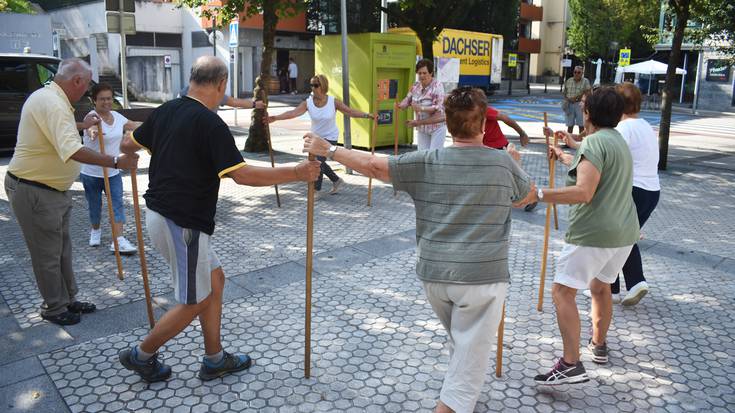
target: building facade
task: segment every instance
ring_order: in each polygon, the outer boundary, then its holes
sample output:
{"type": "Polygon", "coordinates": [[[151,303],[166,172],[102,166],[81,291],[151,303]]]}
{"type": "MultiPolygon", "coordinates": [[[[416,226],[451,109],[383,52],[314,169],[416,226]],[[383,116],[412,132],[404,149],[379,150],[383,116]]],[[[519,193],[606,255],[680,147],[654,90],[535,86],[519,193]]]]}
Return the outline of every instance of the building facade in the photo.
{"type": "Polygon", "coordinates": [[[531,82],[545,83],[557,83],[566,70],[562,66],[562,60],[565,56],[566,50],[566,30],[569,24],[569,15],[568,0],[538,0],[543,10],[541,22],[533,27],[532,32],[533,37],[540,39],[539,53],[531,55],[529,73],[531,82]]]}
{"type": "MultiPolygon", "coordinates": [[[[178,7],[170,1],[152,0],[135,1],[135,34],[126,35],[126,64],[129,90],[137,100],[164,101],[174,98],[186,83],[193,63],[199,56],[216,54],[230,65],[231,75],[228,90],[233,94],[234,51],[229,48],[229,30],[220,27],[216,36],[211,34],[212,23],[200,17],[198,11],[183,7],[178,7]]],[[[105,2],[101,0],[72,1],[68,0],[41,0],[40,4],[50,17],[53,30],[59,34],[60,58],[82,57],[91,63],[94,79],[119,84],[121,45],[119,34],[107,33],[105,14],[105,2]]],[[[276,52],[271,74],[276,76],[276,66],[294,56],[300,67],[300,80],[313,73],[313,34],[307,32],[304,14],[280,21],[277,27],[276,52]]],[[[238,94],[252,92],[255,77],[260,73],[262,46],[262,16],[256,16],[241,20],[239,34],[238,61],[238,94]]]]}

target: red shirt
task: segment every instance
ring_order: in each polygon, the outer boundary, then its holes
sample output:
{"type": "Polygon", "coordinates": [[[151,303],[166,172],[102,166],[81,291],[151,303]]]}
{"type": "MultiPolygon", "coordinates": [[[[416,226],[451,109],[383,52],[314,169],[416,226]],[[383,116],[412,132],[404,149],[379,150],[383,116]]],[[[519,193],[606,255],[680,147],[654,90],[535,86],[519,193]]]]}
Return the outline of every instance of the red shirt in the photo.
{"type": "Polygon", "coordinates": [[[509,143],[502,132],[497,119],[498,111],[488,105],[486,113],[486,122],[483,140],[483,144],[486,146],[497,149],[504,149],[509,143]]]}

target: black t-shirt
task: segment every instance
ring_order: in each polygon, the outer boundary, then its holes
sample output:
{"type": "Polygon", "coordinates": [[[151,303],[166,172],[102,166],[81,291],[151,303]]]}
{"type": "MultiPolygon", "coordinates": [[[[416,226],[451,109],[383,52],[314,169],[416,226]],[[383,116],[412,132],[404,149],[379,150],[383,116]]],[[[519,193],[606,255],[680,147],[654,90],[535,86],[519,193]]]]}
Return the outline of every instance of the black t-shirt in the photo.
{"type": "Polygon", "coordinates": [[[149,187],[144,197],[147,207],[172,220],[181,227],[199,230],[211,235],[215,225],[214,221],[220,180],[225,174],[245,165],[243,158],[236,146],[233,136],[221,118],[198,101],[189,97],[182,97],[165,103],[152,112],[150,116],[133,134],[134,140],[152,154],[149,170],[149,187]]]}

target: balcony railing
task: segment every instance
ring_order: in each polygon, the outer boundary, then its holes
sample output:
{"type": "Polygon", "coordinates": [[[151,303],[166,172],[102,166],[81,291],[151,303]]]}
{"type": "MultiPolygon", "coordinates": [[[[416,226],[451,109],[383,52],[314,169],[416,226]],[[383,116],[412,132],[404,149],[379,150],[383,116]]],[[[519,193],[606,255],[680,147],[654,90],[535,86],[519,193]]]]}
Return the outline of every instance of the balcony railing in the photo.
{"type": "Polygon", "coordinates": [[[521,3],[520,6],[520,16],[519,16],[521,20],[530,21],[543,21],[543,7],[537,6],[530,4],[525,3],[521,3]]]}
{"type": "Polygon", "coordinates": [[[539,53],[541,49],[541,39],[534,39],[522,37],[518,37],[518,51],[522,53],[539,53]]]}

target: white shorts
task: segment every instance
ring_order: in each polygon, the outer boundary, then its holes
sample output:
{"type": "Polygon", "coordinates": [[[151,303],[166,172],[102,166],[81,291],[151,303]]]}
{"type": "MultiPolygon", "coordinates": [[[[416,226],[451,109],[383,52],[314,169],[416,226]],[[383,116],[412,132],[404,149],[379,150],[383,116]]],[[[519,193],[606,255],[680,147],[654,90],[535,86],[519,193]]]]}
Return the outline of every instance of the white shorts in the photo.
{"type": "Polygon", "coordinates": [[[146,222],[149,237],[153,246],[164,258],[170,266],[173,286],[176,300],[182,304],[196,304],[207,298],[211,292],[211,272],[220,267],[220,261],[211,246],[209,235],[201,231],[180,227],[171,220],[150,209],[146,209],[146,222]]]}
{"type": "Polygon", "coordinates": [[[594,278],[606,283],[614,282],[630,254],[633,245],[614,248],[603,248],[573,245],[565,243],[564,247],[557,262],[556,274],[553,282],[575,289],[587,289],[594,278]]]}

